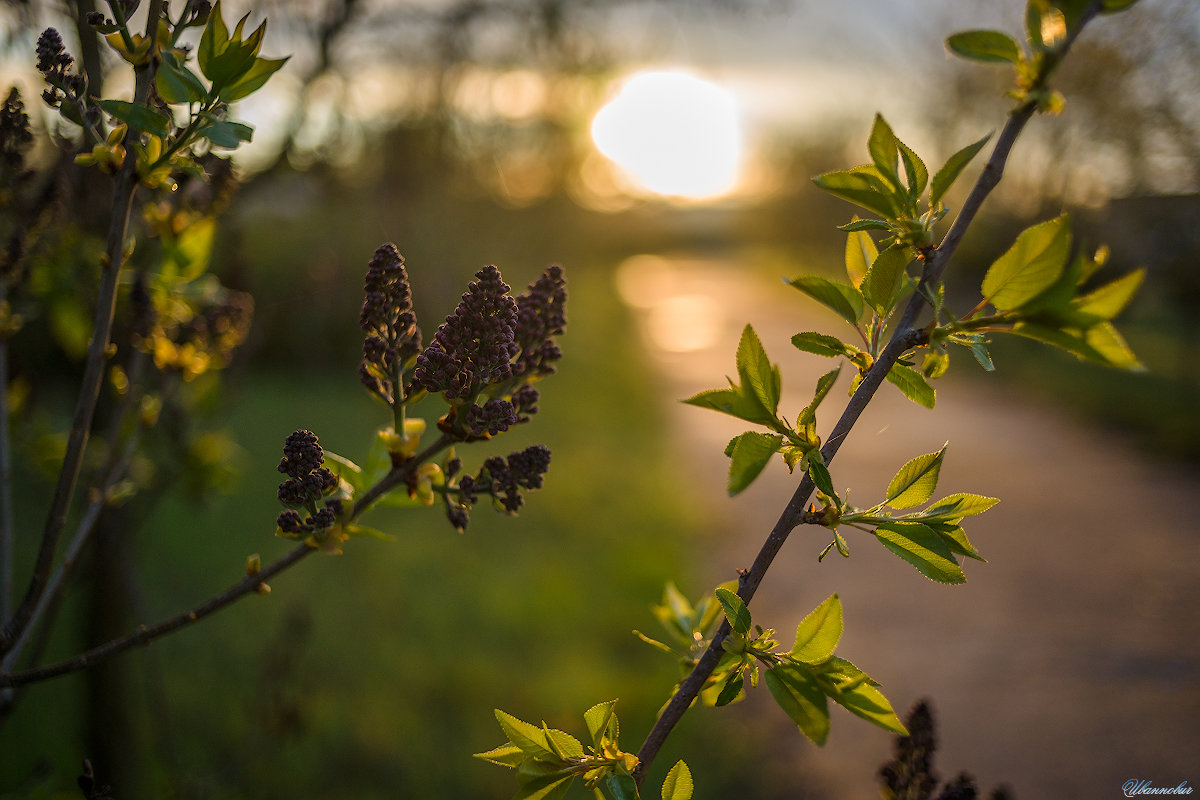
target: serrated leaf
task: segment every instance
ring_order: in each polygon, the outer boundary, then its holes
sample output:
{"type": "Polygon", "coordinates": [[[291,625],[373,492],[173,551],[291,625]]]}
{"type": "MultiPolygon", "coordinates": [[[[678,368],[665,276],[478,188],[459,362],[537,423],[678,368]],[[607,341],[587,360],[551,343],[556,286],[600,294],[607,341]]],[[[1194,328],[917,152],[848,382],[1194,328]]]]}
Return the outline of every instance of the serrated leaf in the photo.
{"type": "Polygon", "coordinates": [[[499,709],[495,709],[495,716],[509,741],[530,756],[538,759],[554,761],[558,759],[551,747],[542,728],[523,721],[499,709]]]}
{"type": "Polygon", "coordinates": [[[808,466],[808,473],[812,479],[816,487],[827,496],[836,500],[838,496],[833,486],[831,477],[827,467],[822,461],[815,457],[810,459],[808,466]]]}
{"type": "Polygon", "coordinates": [[[859,351],[858,349],[847,344],[835,337],[815,332],[803,332],[795,335],[791,338],[791,342],[797,349],[825,357],[837,357],[859,351]]]}
{"type": "Polygon", "coordinates": [[[723,685],[714,704],[717,707],[722,707],[735,701],[742,694],[744,686],[744,680],[739,670],[731,674],[729,678],[723,685]]]}
{"type": "Polygon", "coordinates": [[[630,775],[617,773],[605,776],[597,786],[604,800],[638,800],[639,795],[636,783],[630,775]]]}
{"type": "Polygon", "coordinates": [[[774,421],[774,417],[763,407],[756,397],[743,393],[741,387],[735,386],[729,389],[715,389],[699,393],[682,401],[687,404],[718,411],[753,423],[767,425],[774,421]]]}
{"type": "Polygon", "coordinates": [[[947,445],[943,445],[938,451],[922,455],[910,460],[900,468],[890,482],[886,493],[885,504],[896,509],[911,508],[926,502],[931,498],[936,488],[947,445]]]}
{"type": "Polygon", "coordinates": [[[741,599],[735,592],[724,588],[718,588],[715,593],[733,630],[743,635],[748,635],[752,624],[750,612],[741,599]]]}
{"type": "Polygon", "coordinates": [[[895,364],[886,376],[887,380],[899,388],[904,395],[914,402],[928,409],[934,409],[936,401],[936,391],[928,382],[919,370],[900,364],[895,364]]]}
{"type": "Polygon", "coordinates": [[[889,701],[873,684],[864,681],[845,690],[830,695],[831,698],[852,713],[883,729],[902,735],[908,735],[908,731],[895,713],[889,701]]]}
{"type": "Polygon", "coordinates": [[[842,605],[839,596],[835,593],[825,600],[802,620],[797,629],[795,643],[789,654],[794,659],[810,665],[820,664],[832,657],[842,635],[844,626],[842,605]]]}
{"type": "Polygon", "coordinates": [[[841,364],[838,367],[824,374],[818,379],[812,400],[799,415],[797,421],[797,426],[801,427],[815,422],[815,415],[819,406],[832,388],[840,374],[841,364]]]}
{"type": "Polygon", "coordinates": [[[584,712],[584,718],[593,746],[599,749],[605,734],[614,715],[616,699],[596,704],[584,712]]]}
{"type": "Polygon", "coordinates": [[[742,491],[752,483],[782,446],[783,436],[760,433],[751,431],[742,434],[732,439],[726,453],[731,457],[730,471],[727,489],[730,496],[734,496],[742,491]]]}
{"type": "Polygon", "coordinates": [[[978,552],[968,538],[962,527],[951,522],[930,522],[926,520],[929,527],[941,536],[951,550],[955,554],[967,557],[986,563],[986,559],[978,552]]]}
{"type": "Polygon", "coordinates": [[[849,223],[843,225],[837,226],[837,229],[844,232],[852,232],[872,230],[887,231],[891,231],[891,225],[885,221],[874,219],[861,219],[855,218],[849,223]]]}
{"type": "Polygon", "coordinates": [[[747,387],[772,418],[776,415],[781,392],[781,381],[778,367],[772,365],[757,335],[748,323],[743,330],[736,353],[736,368],[742,380],[743,395],[747,387]]]}
{"type": "Polygon", "coordinates": [[[516,768],[528,757],[522,749],[509,743],[485,752],[475,753],[473,757],[495,764],[511,768],[516,768]]]}
{"type": "Polygon", "coordinates": [[[896,165],[897,155],[897,141],[891,128],[878,112],[875,117],[868,141],[868,149],[875,167],[894,187],[898,185],[896,165]]]}
{"type": "Polygon", "coordinates": [[[789,284],[832,310],[852,325],[856,325],[863,312],[863,298],[858,289],[847,284],[815,276],[802,276],[788,282],[789,284]]]}
{"type": "Polygon", "coordinates": [[[689,768],[685,762],[680,760],[669,771],[663,784],[661,794],[662,800],[691,800],[694,790],[693,778],[689,768]]]}
{"type": "Polygon", "coordinates": [[[897,140],[901,159],[904,166],[909,197],[914,201],[920,197],[928,183],[929,176],[927,167],[914,151],[901,141],[897,140]]]}
{"type": "Polygon", "coordinates": [[[565,796],[575,778],[573,773],[562,774],[557,773],[532,778],[527,782],[521,785],[513,796],[513,800],[558,800],[565,796]]]}
{"type": "Polygon", "coordinates": [[[572,735],[560,730],[548,728],[543,722],[543,730],[552,749],[561,759],[581,759],[584,754],[582,743],[572,735]]]}
{"type": "Polygon", "coordinates": [[[875,213],[886,219],[896,219],[899,215],[899,210],[896,206],[890,190],[872,165],[859,167],[849,170],[830,172],[813,178],[814,183],[823,190],[875,213]]]}
{"type": "Polygon", "coordinates": [[[940,499],[920,512],[923,521],[934,520],[956,522],[968,516],[974,516],[985,512],[998,503],[1000,499],[971,493],[956,493],[940,499]]]}
{"type": "Polygon", "coordinates": [[[826,742],[830,726],[827,698],[814,677],[798,665],[782,663],[766,671],[765,680],[767,687],[779,706],[809,739],[820,747],[826,742]]]}
{"type": "Polygon", "coordinates": [[[1022,58],[1021,48],[1012,37],[1002,32],[990,30],[972,30],[951,35],[946,41],[947,47],[956,54],[967,59],[986,62],[1001,62],[1019,63],[1022,58]]]}
{"type": "Polygon", "coordinates": [[[1116,317],[1131,301],[1143,282],[1145,275],[1145,271],[1143,267],[1098,288],[1086,295],[1079,297],[1071,304],[1074,311],[1095,317],[1097,321],[1109,321],[1116,317]]]}
{"type": "Polygon", "coordinates": [[[937,582],[951,584],[963,584],[966,579],[950,548],[940,536],[927,526],[917,523],[896,521],[879,525],[875,531],[876,538],[889,550],[913,566],[925,576],[937,582]]]}
{"type": "Polygon", "coordinates": [[[126,124],[132,129],[156,135],[164,138],[170,135],[172,120],[164,114],[145,106],[121,100],[102,99],[97,101],[97,105],[106,112],[126,124]]]}
{"type": "Polygon", "coordinates": [[[1055,283],[1065,267],[1069,258],[1072,238],[1069,227],[1069,216],[1065,215],[1031,226],[1019,234],[1013,246],[989,267],[982,284],[983,299],[1002,311],[1012,310],[1037,297],[1041,292],[1055,283]]]}
{"type": "Polygon", "coordinates": [[[1026,322],[1020,322],[1013,326],[1012,333],[1063,349],[1081,359],[1108,366],[1134,370],[1142,369],[1141,365],[1111,323],[1102,323],[1088,329],[1085,333],[1026,322]]]}
{"type": "Polygon", "coordinates": [[[871,237],[862,229],[848,233],[845,251],[845,263],[846,271],[852,285],[861,290],[861,284],[871,265],[878,256],[878,249],[871,237]]]}
{"type": "Polygon", "coordinates": [[[958,177],[962,171],[982,148],[990,138],[991,133],[953,154],[935,174],[931,183],[931,205],[936,206],[958,177]]]}
{"type": "Polygon", "coordinates": [[[903,286],[907,267],[913,259],[913,251],[906,246],[893,245],[877,255],[862,281],[862,293],[864,300],[880,314],[885,314],[894,305],[903,286]]]}

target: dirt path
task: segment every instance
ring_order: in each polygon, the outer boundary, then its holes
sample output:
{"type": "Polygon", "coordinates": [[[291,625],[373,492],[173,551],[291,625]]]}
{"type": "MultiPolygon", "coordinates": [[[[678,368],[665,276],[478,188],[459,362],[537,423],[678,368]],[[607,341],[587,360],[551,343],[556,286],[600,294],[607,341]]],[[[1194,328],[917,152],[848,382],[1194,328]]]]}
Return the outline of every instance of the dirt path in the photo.
{"type": "MultiPolygon", "coordinates": [[[[777,628],[787,644],[801,616],[835,590],[843,597],[847,628],[839,652],[874,675],[902,715],[919,697],[933,697],[940,730],[939,770],[947,778],[967,769],[987,788],[1006,781],[1019,799],[1120,797],[1125,781],[1147,779],[1156,787],[1200,786],[1200,526],[1193,517],[1200,476],[1175,465],[1158,463],[1121,442],[977,380],[939,381],[937,411],[919,409],[886,385],[842,449],[832,468],[834,482],[865,506],[882,493],[894,471],[909,458],[949,444],[938,494],[970,490],[1003,499],[966,529],[988,564],[967,563],[968,584],[953,588],[928,581],[865,535],[848,532],[853,557],[815,560],[827,539],[800,528],[783,550],[752,607],[756,619],[777,628]]],[[[654,350],[678,443],[725,534],[711,546],[711,582],[733,578],[733,568],[748,566],[795,484],[781,464],[773,464],[755,486],[731,501],[724,493],[724,444],[747,425],[669,400],[721,385],[723,375],[734,374],[734,352],[742,324],[751,321],[786,379],[782,413],[794,415],[809,400],[814,382],[832,363],[794,350],[787,340],[795,332],[816,327],[836,332],[838,322],[784,287],[747,279],[728,263],[673,263],[658,276],[660,298],[693,294],[673,319],[645,297],[639,315],[648,343],[667,330],[715,324],[713,345],[688,353],[654,350]]],[[[770,733],[780,760],[779,797],[813,796],[813,791],[844,800],[879,797],[873,773],[889,754],[889,736],[835,708],[831,737],[824,750],[813,747],[773,708],[764,692],[737,711],[739,725],[761,729],[763,719],[781,722],[770,733]]],[[[844,376],[819,418],[827,432],[849,382],[844,376]]],[[[976,369],[959,357],[957,371],[976,369]]]]}

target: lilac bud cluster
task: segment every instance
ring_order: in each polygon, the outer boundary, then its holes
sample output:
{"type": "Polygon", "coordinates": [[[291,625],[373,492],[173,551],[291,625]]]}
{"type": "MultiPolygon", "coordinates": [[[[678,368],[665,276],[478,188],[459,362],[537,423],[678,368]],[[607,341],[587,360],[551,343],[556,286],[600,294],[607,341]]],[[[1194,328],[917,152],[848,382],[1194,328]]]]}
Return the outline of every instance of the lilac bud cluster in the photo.
{"type": "Polygon", "coordinates": [[[521,352],[513,365],[513,374],[517,376],[540,377],[555,373],[554,361],[560,360],[562,354],[553,337],[560,335],[564,332],[566,321],[565,315],[566,287],[562,267],[553,264],[516,299],[518,311],[514,334],[521,352]]]}
{"type": "Polygon", "coordinates": [[[317,508],[317,503],[334,492],[338,485],[338,479],[330,470],[322,466],[324,461],[323,451],[315,434],[306,430],[297,430],[287,437],[283,449],[284,455],[277,468],[279,472],[290,477],[278,486],[277,497],[288,509],[280,513],[276,522],[282,533],[295,536],[330,527],[343,512],[343,501],[338,498],[325,499],[323,508],[317,508]],[[303,517],[298,509],[306,510],[307,514],[303,517]]]}
{"type": "Polygon", "coordinates": [[[454,313],[447,317],[436,333],[433,341],[417,359],[413,382],[432,392],[442,392],[448,400],[473,398],[486,385],[508,380],[513,374],[511,361],[519,349],[514,337],[514,325],[517,307],[497,268],[489,264],[476,273],[477,280],[470,283],[454,313]]]}
{"type": "Polygon", "coordinates": [[[405,367],[421,351],[421,336],[412,304],[410,284],[403,257],[393,243],[386,243],[378,248],[369,263],[364,282],[364,300],[360,316],[360,327],[366,334],[363,345],[363,358],[359,369],[361,381],[366,388],[389,404],[393,404],[406,393],[402,384],[405,367]]]}
{"type": "MultiPolygon", "coordinates": [[[[39,37],[36,48],[37,60],[37,69],[41,72],[49,86],[43,93],[42,97],[49,106],[57,109],[68,96],[78,101],[86,100],[87,92],[86,78],[81,74],[73,74],[69,71],[74,65],[74,59],[66,50],[61,36],[55,28],[47,28],[39,37]]],[[[99,110],[92,104],[87,104],[89,115],[98,118],[99,110]]]]}
{"type": "MultiPolygon", "coordinates": [[[[0,108],[0,174],[4,175],[6,185],[23,171],[25,152],[33,141],[29,118],[17,88],[13,87],[0,108]]],[[[1,204],[4,198],[0,197],[1,204]]]]}
{"type": "Polygon", "coordinates": [[[502,399],[488,400],[482,407],[471,405],[466,411],[464,420],[466,428],[471,432],[472,436],[483,438],[490,437],[507,430],[512,426],[518,424],[521,420],[513,403],[502,399]]]}
{"type": "MultiPolygon", "coordinates": [[[[469,512],[481,496],[489,495],[498,509],[510,514],[516,513],[525,502],[521,490],[535,490],[543,487],[543,476],[548,469],[551,456],[550,450],[543,445],[533,445],[523,450],[512,453],[506,458],[494,457],[485,460],[478,474],[464,476],[458,481],[456,498],[451,491],[444,494],[447,516],[452,525],[461,533],[469,524],[469,512]]],[[[461,470],[461,462],[456,458],[446,464],[445,473],[449,481],[461,470]]]]}

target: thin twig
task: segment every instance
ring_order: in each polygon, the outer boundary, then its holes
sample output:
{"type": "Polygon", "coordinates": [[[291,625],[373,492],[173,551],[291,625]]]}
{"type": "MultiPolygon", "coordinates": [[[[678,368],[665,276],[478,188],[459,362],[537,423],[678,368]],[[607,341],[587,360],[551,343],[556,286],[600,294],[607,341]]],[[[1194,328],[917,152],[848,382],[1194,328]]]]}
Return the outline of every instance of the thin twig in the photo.
{"type": "MultiPolygon", "coordinates": [[[[924,266],[919,289],[915,291],[881,356],[867,372],[820,451],[825,462],[829,464],[899,357],[907,350],[926,341],[924,332],[913,328],[918,315],[927,304],[924,288],[937,286],[962,238],[988,196],[1001,180],[1009,154],[1020,133],[1036,111],[1036,105],[1030,100],[1011,113],[986,165],[950,229],[924,266]]],[[[719,628],[708,648],[668,702],[637,753],[639,762],[635,774],[639,786],[662,745],[691,705],[718,665],[724,652],[722,644],[732,630],[726,619],[719,628]]],[[[751,567],[739,575],[739,596],[748,606],[775,557],[790,533],[803,518],[803,509],[815,487],[810,477],[806,472],[751,567]]],[[[1096,0],[1082,17],[1078,26],[1059,52],[1059,61],[1084,26],[1098,13],[1101,3],[1096,0]]]]}
{"type": "MultiPolygon", "coordinates": [[[[111,218],[96,305],[94,323],[76,407],[68,437],[67,447],[27,590],[19,606],[0,631],[0,653],[8,653],[28,625],[35,609],[46,588],[78,480],[88,439],[106,368],[120,274],[133,199],[138,183],[136,149],[130,147],[114,182],[111,218]]],[[[154,63],[136,67],[135,101],[144,103],[149,96],[155,73],[154,63]]],[[[153,38],[161,14],[162,0],[152,0],[148,12],[146,36],[153,38]]]]}
{"type": "Polygon", "coordinates": [[[248,575],[221,593],[197,606],[151,626],[142,626],[131,633],[98,646],[61,662],[16,673],[0,674],[0,687],[16,687],[49,679],[86,668],[140,644],[147,644],[162,636],[191,624],[229,605],[247,594],[256,593],[267,580],[298,562],[316,549],[302,542],[282,557],[253,575],[248,575]]]}
{"type": "MultiPolygon", "coordinates": [[[[12,486],[12,466],[10,445],[8,393],[8,337],[0,331],[0,620],[7,620],[12,609],[14,516],[12,486]]],[[[0,283],[0,308],[4,306],[6,291],[4,286],[0,283]]]]}

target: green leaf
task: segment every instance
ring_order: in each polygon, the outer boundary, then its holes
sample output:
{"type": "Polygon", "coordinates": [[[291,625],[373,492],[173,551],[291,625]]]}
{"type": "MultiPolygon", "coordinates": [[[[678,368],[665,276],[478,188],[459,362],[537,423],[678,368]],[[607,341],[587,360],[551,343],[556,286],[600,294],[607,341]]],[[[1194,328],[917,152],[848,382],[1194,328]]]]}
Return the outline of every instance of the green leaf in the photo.
{"type": "Polygon", "coordinates": [[[187,103],[191,104],[204,102],[207,98],[207,89],[197,76],[188,69],[171,50],[165,50],[161,52],[162,61],[155,75],[156,90],[161,98],[168,103],[187,103]]]}
{"type": "Polygon", "coordinates": [[[845,261],[846,271],[852,285],[861,290],[863,279],[872,264],[878,256],[878,250],[874,242],[868,234],[862,230],[849,232],[845,250],[845,261]]]}
{"type": "Polygon", "coordinates": [[[947,47],[956,54],[964,58],[986,62],[1004,62],[1019,63],[1022,58],[1021,48],[1012,37],[1002,32],[989,30],[972,30],[951,35],[946,41],[947,47]]]}
{"type": "Polygon", "coordinates": [[[792,345],[803,351],[827,357],[838,357],[844,355],[851,355],[856,352],[861,352],[858,348],[848,345],[835,337],[815,332],[804,332],[794,335],[791,339],[792,345]]]}
{"type": "Polygon", "coordinates": [[[575,778],[574,772],[564,774],[557,772],[532,778],[527,782],[521,785],[512,800],[558,800],[565,796],[575,778]]]}
{"type": "Polygon", "coordinates": [[[870,683],[863,681],[845,690],[831,694],[831,698],[852,713],[883,729],[902,735],[907,735],[908,731],[895,713],[890,703],[882,693],[870,683]]]}
{"type": "Polygon", "coordinates": [[[127,124],[130,128],[162,137],[169,136],[173,121],[166,115],[148,107],[125,101],[104,99],[97,101],[97,105],[112,116],[127,124]]]}
{"type": "Polygon", "coordinates": [[[795,660],[811,665],[821,664],[832,657],[842,635],[844,626],[842,605],[839,596],[835,593],[824,601],[804,618],[797,628],[795,643],[789,654],[795,660]]]}
{"type": "Polygon", "coordinates": [[[840,374],[841,364],[838,367],[824,374],[818,379],[813,399],[798,416],[797,426],[802,427],[815,421],[816,410],[832,388],[840,374]]]}
{"type": "Polygon", "coordinates": [[[885,504],[896,509],[904,509],[914,507],[929,500],[936,488],[947,445],[943,445],[939,451],[922,455],[912,459],[902,466],[890,482],[886,493],[885,504]]]}
{"type": "Polygon", "coordinates": [[[977,551],[967,537],[962,527],[952,523],[930,522],[924,520],[928,526],[942,537],[952,552],[956,554],[971,558],[986,563],[986,559],[977,551]]]}
{"type": "Polygon", "coordinates": [[[526,753],[518,747],[511,744],[502,745],[485,752],[473,754],[473,757],[495,764],[511,768],[517,768],[527,757],[526,753]]]}
{"type": "Polygon", "coordinates": [[[226,120],[210,119],[198,129],[198,135],[209,140],[213,146],[228,149],[236,149],[243,142],[251,142],[253,135],[253,127],[245,124],[226,120]]]}
{"type": "Polygon", "coordinates": [[[879,525],[875,531],[876,538],[889,550],[912,565],[924,575],[934,581],[950,584],[963,584],[966,579],[950,548],[938,534],[928,527],[919,523],[895,521],[879,525]]]}
{"type": "Polygon", "coordinates": [[[661,794],[662,800],[691,800],[694,790],[694,784],[690,770],[684,761],[680,760],[669,771],[663,784],[661,794]]]}
{"type": "Polygon", "coordinates": [[[743,635],[748,635],[752,624],[750,612],[741,599],[735,592],[724,588],[718,588],[715,593],[733,630],[743,635]]]}
{"type": "Polygon", "coordinates": [[[826,465],[818,458],[814,457],[809,460],[808,469],[808,473],[812,479],[816,487],[828,497],[836,499],[838,496],[833,486],[831,476],[826,465]]]}
{"type": "Polygon", "coordinates": [[[1069,258],[1072,238],[1070,232],[1068,215],[1064,214],[1054,219],[1029,227],[1018,236],[1013,246],[990,266],[983,280],[982,291],[984,299],[1001,311],[1012,310],[1033,299],[1056,281],[1066,265],[1069,258]]]}
{"type": "Polygon", "coordinates": [[[863,297],[859,290],[849,284],[833,281],[817,276],[801,276],[788,283],[832,310],[852,325],[856,325],[863,312],[863,297]]]}
{"type": "Polygon", "coordinates": [[[1134,354],[1116,328],[1111,323],[1105,322],[1088,328],[1085,334],[1085,339],[1088,345],[1101,355],[1107,365],[1120,369],[1139,371],[1144,370],[1144,367],[1134,354]]]}
{"type": "Polygon", "coordinates": [[[914,151],[901,141],[897,140],[901,158],[905,171],[906,179],[909,189],[908,194],[911,200],[915,202],[922,194],[928,182],[929,176],[927,167],[914,151]]]}
{"type": "Polygon", "coordinates": [[[362,468],[349,459],[325,449],[324,456],[328,468],[341,480],[345,480],[355,491],[362,491],[365,487],[362,468]]]}
{"type": "Polygon", "coordinates": [[[604,800],[637,800],[639,795],[636,783],[630,775],[617,773],[605,776],[597,786],[604,800]]]}
{"type": "Polygon", "coordinates": [[[837,226],[837,229],[846,232],[852,232],[872,230],[891,231],[891,225],[885,221],[874,219],[858,219],[856,216],[851,222],[843,225],[837,226]]]}
{"type": "Polygon", "coordinates": [[[850,170],[830,172],[813,178],[814,183],[819,187],[843,199],[867,209],[886,219],[895,219],[900,215],[891,191],[885,184],[874,165],[857,167],[850,170]]]}
{"type": "Polygon", "coordinates": [[[735,701],[742,695],[744,687],[744,680],[740,670],[730,674],[729,678],[723,685],[714,704],[717,707],[722,707],[735,701]]]}
{"type": "Polygon", "coordinates": [[[1145,275],[1145,269],[1138,269],[1093,291],[1086,295],[1078,298],[1071,304],[1074,311],[1095,317],[1097,321],[1108,321],[1116,317],[1131,301],[1143,282],[1145,275]]]}
{"type": "Polygon", "coordinates": [[[221,54],[227,47],[230,39],[228,30],[223,20],[220,0],[212,8],[197,50],[197,61],[202,73],[211,81],[212,77],[211,66],[215,58],[221,54]]]}
{"type": "Polygon", "coordinates": [[[558,760],[558,756],[553,751],[543,729],[519,719],[499,709],[495,709],[495,716],[508,740],[528,755],[535,758],[553,761],[558,760]]]}
{"type": "Polygon", "coordinates": [[[594,705],[584,713],[585,722],[594,747],[600,749],[602,740],[608,730],[611,720],[614,718],[616,699],[594,705]]]}
{"type": "Polygon", "coordinates": [[[743,392],[747,386],[772,418],[776,415],[781,392],[781,380],[778,367],[771,364],[759,339],[751,325],[747,324],[742,333],[736,355],[736,368],[742,380],[743,392]]]}
{"type": "Polygon", "coordinates": [[[875,167],[893,186],[898,186],[896,163],[897,159],[897,140],[892,130],[881,115],[877,113],[874,119],[873,127],[868,140],[868,149],[875,167]]]}
{"type": "Polygon", "coordinates": [[[344,526],[343,530],[349,536],[374,539],[378,541],[391,542],[397,541],[397,537],[372,527],[354,523],[344,526]]]}
{"type": "Polygon", "coordinates": [[[979,140],[963,148],[950,157],[934,176],[931,185],[931,197],[930,202],[932,206],[937,206],[940,201],[964,169],[990,138],[990,133],[979,140]]]}
{"type": "Polygon", "coordinates": [[[900,364],[895,364],[886,376],[887,380],[899,388],[906,397],[924,407],[930,409],[934,408],[936,401],[936,392],[921,372],[913,368],[900,364]]]}
{"type": "Polygon", "coordinates": [[[1103,365],[1139,371],[1143,367],[1111,323],[1101,323],[1090,328],[1084,333],[1031,323],[1021,322],[1013,326],[1012,333],[1061,348],[1082,359],[1103,365]]]}
{"type": "Polygon", "coordinates": [[[734,496],[742,491],[752,483],[782,446],[783,435],[772,435],[750,431],[735,437],[726,448],[726,454],[731,457],[730,471],[727,489],[730,496],[734,496]]]}
{"type": "Polygon", "coordinates": [[[911,248],[899,245],[893,245],[880,253],[873,261],[862,282],[862,292],[864,300],[880,314],[885,315],[893,307],[903,286],[907,267],[914,258],[911,248]]]}
{"type": "Polygon", "coordinates": [[[563,731],[549,728],[543,723],[543,730],[552,749],[561,759],[581,759],[584,754],[582,743],[573,736],[563,731]]]}
{"type": "Polygon", "coordinates": [[[948,522],[956,522],[968,516],[974,516],[985,512],[998,503],[1000,499],[969,493],[956,493],[940,499],[920,512],[922,522],[933,520],[948,522]]]}
{"type": "Polygon", "coordinates": [[[271,76],[285,64],[289,57],[276,59],[257,58],[249,70],[242,75],[237,81],[219,91],[220,96],[223,101],[231,103],[244,98],[253,93],[263,86],[271,76]]]}
{"type": "Polygon", "coordinates": [[[779,706],[809,739],[819,746],[825,744],[830,728],[827,698],[814,677],[800,665],[784,662],[765,672],[765,683],[779,706]]]}
{"type": "Polygon", "coordinates": [[[258,59],[257,54],[265,34],[266,20],[246,39],[242,40],[242,30],[249,15],[248,12],[238,23],[224,48],[209,60],[205,74],[212,83],[212,92],[223,97],[225,90],[245,79],[254,68],[258,59]]]}

